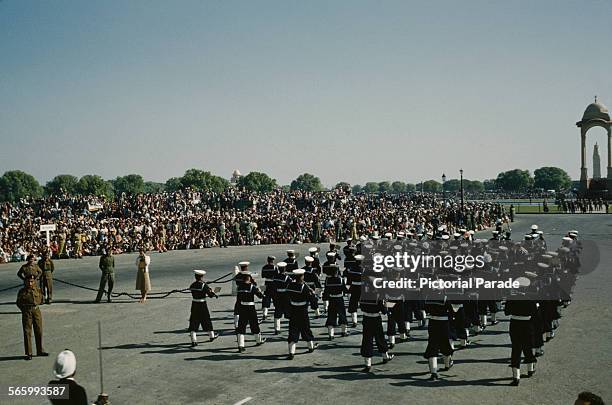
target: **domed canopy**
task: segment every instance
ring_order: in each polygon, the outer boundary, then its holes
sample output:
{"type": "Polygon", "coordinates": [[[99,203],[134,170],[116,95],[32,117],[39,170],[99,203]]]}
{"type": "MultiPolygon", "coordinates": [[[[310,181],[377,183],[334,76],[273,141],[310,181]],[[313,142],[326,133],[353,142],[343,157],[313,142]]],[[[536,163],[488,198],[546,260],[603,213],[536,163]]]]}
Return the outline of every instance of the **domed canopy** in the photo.
{"type": "Polygon", "coordinates": [[[237,177],[241,176],[241,172],[237,169],[236,168],[233,172],[233,177],[237,177]]]}
{"type": "Polygon", "coordinates": [[[609,113],[607,107],[600,103],[596,101],[587,106],[582,119],[584,121],[597,119],[601,119],[606,121],[610,121],[609,113]]]}

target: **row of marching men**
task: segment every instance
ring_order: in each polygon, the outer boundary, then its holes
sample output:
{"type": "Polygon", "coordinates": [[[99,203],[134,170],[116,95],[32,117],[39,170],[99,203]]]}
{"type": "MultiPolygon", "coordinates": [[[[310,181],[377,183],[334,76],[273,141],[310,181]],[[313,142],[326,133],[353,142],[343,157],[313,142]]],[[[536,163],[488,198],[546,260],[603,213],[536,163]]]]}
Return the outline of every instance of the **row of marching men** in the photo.
{"type": "MultiPolygon", "coordinates": [[[[364,358],[366,371],[370,371],[375,343],[385,363],[394,357],[389,351],[395,346],[397,334],[403,340],[409,337],[411,321],[417,320],[423,326],[429,318],[428,330],[429,334],[428,345],[424,355],[428,360],[432,380],[438,379],[438,356],[442,353],[445,369],[452,367],[453,339],[459,339],[462,347],[467,347],[470,324],[477,332],[488,325],[488,314],[492,325],[497,324],[496,314],[501,306],[499,301],[469,301],[455,302],[442,295],[426,301],[404,299],[400,297],[382,297],[376,301],[360,300],[363,256],[356,254],[357,249],[351,243],[343,250],[345,269],[343,276],[337,263],[341,256],[332,244],[323,264],[319,262],[317,248],[310,248],[304,267],[300,268],[294,250],[287,251],[287,258],[275,264],[275,257],[270,256],[262,269],[264,292],[258,287],[249,269],[250,262],[239,262],[235,274],[236,296],[234,319],[239,352],[245,352],[246,326],[255,337],[258,346],[267,340],[262,336],[254,297],[262,299],[264,321],[268,316],[270,308],[274,303],[274,333],[281,333],[281,318],[289,319],[288,358],[293,359],[299,338],[307,342],[310,353],[317,347],[310,325],[309,308],[314,311],[315,316],[320,316],[319,299],[323,300],[329,339],[335,339],[335,328],[339,326],[342,336],[347,336],[349,326],[344,297],[350,293],[348,311],[354,328],[357,323],[357,308],[361,309],[363,320],[361,354],[364,358]],[[382,317],[387,314],[387,340],[383,329],[382,317]],[[320,279],[321,273],[327,276],[322,286],[320,279]],[[316,292],[322,289],[321,296],[316,292]]],[[[517,385],[520,377],[520,354],[524,355],[531,376],[535,371],[535,357],[542,354],[543,341],[552,339],[558,323],[558,301],[554,302],[519,299],[506,302],[505,313],[511,317],[510,326],[512,349],[513,384],[517,385]],[[545,340],[542,335],[541,331],[545,331],[545,340]]],[[[211,341],[216,338],[205,301],[207,297],[217,297],[214,292],[203,280],[204,270],[195,270],[196,281],[191,285],[193,299],[189,330],[193,346],[197,345],[196,332],[200,326],[209,333],[211,341]]],[[[572,231],[564,239],[559,253],[565,255],[576,252],[568,246],[576,241],[578,231],[572,231]]],[[[526,272],[530,278],[532,273],[526,272]]]]}

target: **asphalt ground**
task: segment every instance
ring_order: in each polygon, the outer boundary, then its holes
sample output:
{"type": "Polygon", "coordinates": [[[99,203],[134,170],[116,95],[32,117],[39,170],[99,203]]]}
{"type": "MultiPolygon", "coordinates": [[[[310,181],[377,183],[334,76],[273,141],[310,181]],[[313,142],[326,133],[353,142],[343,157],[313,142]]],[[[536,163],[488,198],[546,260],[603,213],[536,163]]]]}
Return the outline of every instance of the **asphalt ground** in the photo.
{"type": "MultiPolygon", "coordinates": [[[[396,345],[392,362],[383,365],[380,357],[374,357],[373,373],[362,373],[363,361],[359,354],[361,324],[347,337],[328,342],[324,319],[314,319],[311,324],[320,347],[310,355],[304,342],[300,342],[295,360],[287,361],[287,322],[283,320],[283,334],[273,336],[273,323],[269,320],[260,325],[269,342],[257,348],[253,335],[247,335],[247,352],[239,355],[233,330],[231,284],[221,284],[223,297],[209,302],[213,324],[222,336],[211,344],[200,332],[198,348],[190,348],[187,331],[190,303],[190,295],[175,294],[163,299],[150,298],[144,305],[128,297],[115,298],[112,303],[92,304],[97,293],[55,282],[54,304],[41,306],[44,322],[44,347],[52,356],[24,362],[20,312],[15,304],[17,289],[0,292],[0,404],[31,404],[48,403],[45,398],[6,397],[8,386],[29,386],[45,384],[52,378],[52,367],[56,354],[67,347],[76,353],[78,364],[77,379],[86,389],[92,402],[100,391],[97,342],[97,322],[101,320],[103,328],[104,389],[113,404],[234,404],[244,400],[247,404],[376,403],[516,404],[572,404],[579,391],[590,390],[611,401],[612,338],[611,333],[612,273],[612,215],[519,215],[513,226],[513,237],[518,240],[532,223],[539,223],[551,247],[557,247],[561,236],[569,229],[579,229],[581,239],[596,240],[601,252],[601,263],[595,271],[579,278],[571,305],[563,310],[557,337],[544,345],[545,355],[538,359],[536,375],[529,379],[523,378],[519,387],[511,387],[510,348],[507,317],[501,315],[499,324],[474,337],[470,347],[455,353],[455,365],[449,372],[440,372],[441,380],[430,383],[427,362],[422,356],[427,342],[427,331],[413,327],[410,340],[396,345]]],[[[252,270],[258,271],[269,253],[281,258],[287,248],[296,249],[302,258],[310,245],[274,245],[152,253],[151,278],[154,292],[185,288],[193,281],[192,268],[205,268],[209,281],[230,272],[239,260],[250,260],[252,270]]],[[[56,261],[55,278],[96,289],[99,281],[98,258],[56,261]]],[[[115,256],[117,266],[115,291],[135,293],[135,255],[115,256]]],[[[19,264],[0,265],[0,290],[19,283],[16,274],[19,264]]]]}

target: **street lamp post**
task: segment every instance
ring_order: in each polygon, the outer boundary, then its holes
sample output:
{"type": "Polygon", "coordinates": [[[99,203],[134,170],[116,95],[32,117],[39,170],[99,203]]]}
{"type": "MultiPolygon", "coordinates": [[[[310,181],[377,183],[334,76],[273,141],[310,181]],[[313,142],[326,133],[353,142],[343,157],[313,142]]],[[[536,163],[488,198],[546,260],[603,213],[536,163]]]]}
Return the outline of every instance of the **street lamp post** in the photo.
{"type": "Polygon", "coordinates": [[[460,169],[460,182],[461,200],[461,209],[462,217],[464,214],[464,196],[463,177],[463,169],[460,169]]]}
{"type": "Polygon", "coordinates": [[[443,201],[446,202],[445,191],[445,185],[446,177],[444,173],[442,175],[442,180],[443,196],[443,201]]]}

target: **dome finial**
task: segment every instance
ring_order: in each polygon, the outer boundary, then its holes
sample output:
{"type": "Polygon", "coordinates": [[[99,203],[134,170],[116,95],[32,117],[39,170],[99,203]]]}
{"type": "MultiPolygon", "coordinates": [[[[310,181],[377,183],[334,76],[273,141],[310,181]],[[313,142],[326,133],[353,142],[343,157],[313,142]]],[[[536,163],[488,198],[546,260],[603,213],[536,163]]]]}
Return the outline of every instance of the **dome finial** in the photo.
{"type": "Polygon", "coordinates": [[[594,102],[597,103],[597,95],[595,95],[594,98],[594,102]]]}

